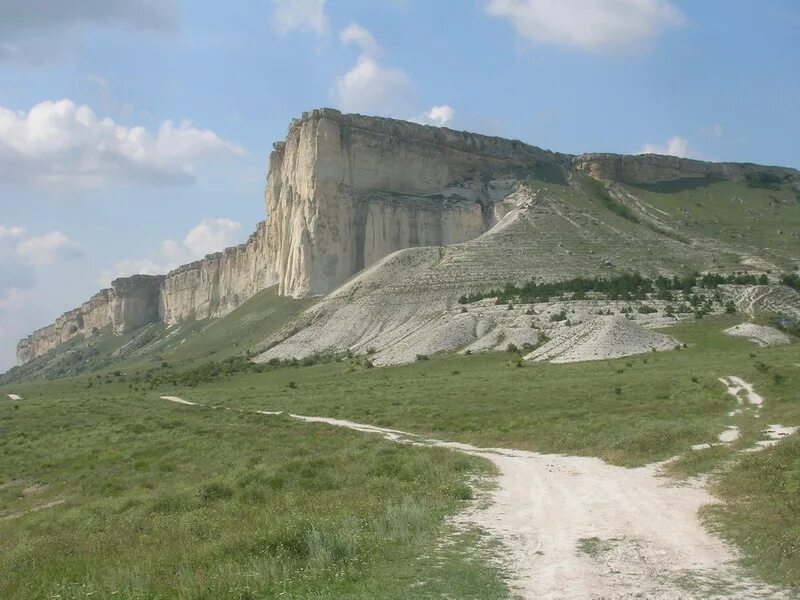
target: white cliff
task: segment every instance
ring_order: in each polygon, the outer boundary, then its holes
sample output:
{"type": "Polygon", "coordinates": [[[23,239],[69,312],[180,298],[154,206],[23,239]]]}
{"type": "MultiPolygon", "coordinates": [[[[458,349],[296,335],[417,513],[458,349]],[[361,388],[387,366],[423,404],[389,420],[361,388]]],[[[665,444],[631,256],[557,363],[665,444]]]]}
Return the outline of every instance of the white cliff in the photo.
{"type": "Polygon", "coordinates": [[[166,275],[161,285],[159,313],[160,320],[169,325],[191,319],[217,318],[227,314],[260,291],[274,285],[277,281],[271,265],[266,238],[266,224],[261,222],[246,243],[208,256],[201,260],[179,267],[166,275]]]}
{"type": "MultiPolygon", "coordinates": [[[[18,363],[23,364],[78,336],[88,337],[108,328],[119,335],[156,321],[171,325],[187,320],[222,317],[263,289],[277,285],[279,294],[294,297],[326,294],[375,265],[384,264],[383,273],[355,279],[361,302],[377,307],[398,304],[391,326],[410,325],[401,315],[428,311],[436,319],[464,291],[542,276],[547,279],[609,271],[601,258],[610,258],[617,270],[640,270],[656,273],[717,267],[718,249],[665,237],[658,227],[640,227],[628,221],[599,213],[597,203],[575,182],[586,177],[632,183],[643,183],[690,177],[772,180],[800,185],[800,173],[791,169],[694,161],[652,155],[632,157],[603,154],[575,156],[553,153],[516,141],[387,119],[342,114],[329,108],[309,112],[291,123],[285,141],[276,143],[270,157],[265,202],[268,216],[246,243],[211,255],[161,276],[124,278],[18,343],[18,363]],[[364,296],[364,289],[388,274],[382,292],[364,296]],[[409,248],[424,248],[414,254],[393,254],[409,248]]],[[[359,346],[359,339],[328,338],[333,330],[318,323],[317,338],[302,347],[316,351],[359,346]]],[[[322,304],[328,314],[341,310],[358,313],[347,285],[322,304]]],[[[361,327],[371,323],[388,336],[384,317],[363,316],[361,327]]],[[[288,340],[281,355],[294,355],[300,351],[288,340]]],[[[373,334],[363,331],[362,340],[370,340],[373,334]]],[[[410,343],[402,356],[414,353],[410,343]]]]}
{"type": "Polygon", "coordinates": [[[268,237],[280,294],[297,297],[328,292],[351,276],[393,252],[408,247],[449,245],[476,238],[493,226],[493,205],[509,192],[515,170],[531,169],[543,163],[569,162],[567,158],[519,142],[405,122],[342,114],[329,108],[304,114],[303,118],[292,123],[286,141],[276,145],[271,157],[266,199],[269,214],[268,237]]]}

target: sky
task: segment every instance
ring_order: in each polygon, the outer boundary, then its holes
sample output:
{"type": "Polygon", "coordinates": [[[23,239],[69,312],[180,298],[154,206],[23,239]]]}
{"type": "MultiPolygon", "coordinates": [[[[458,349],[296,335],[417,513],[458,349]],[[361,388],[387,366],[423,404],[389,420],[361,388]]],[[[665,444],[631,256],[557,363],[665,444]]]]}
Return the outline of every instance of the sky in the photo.
{"type": "Polygon", "coordinates": [[[16,340],[84,301],[118,275],[160,273],[245,239],[266,216],[263,199],[267,158],[273,142],[284,138],[290,120],[306,110],[326,106],[513,138],[560,152],[662,153],[710,160],[743,161],[800,167],[800,4],[792,0],[288,0],[83,0],[1,0],[0,5],[0,372],[14,364],[16,340]]]}

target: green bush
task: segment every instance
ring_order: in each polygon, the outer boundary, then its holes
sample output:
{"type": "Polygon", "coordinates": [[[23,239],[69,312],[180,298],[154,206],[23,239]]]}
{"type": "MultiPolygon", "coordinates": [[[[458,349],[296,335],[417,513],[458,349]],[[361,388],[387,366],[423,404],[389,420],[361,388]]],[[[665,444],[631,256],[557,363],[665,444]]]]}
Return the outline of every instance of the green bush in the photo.
{"type": "Polygon", "coordinates": [[[792,288],[796,290],[800,290],[800,275],[792,273],[788,273],[783,275],[782,275],[780,280],[782,284],[792,288]]]}

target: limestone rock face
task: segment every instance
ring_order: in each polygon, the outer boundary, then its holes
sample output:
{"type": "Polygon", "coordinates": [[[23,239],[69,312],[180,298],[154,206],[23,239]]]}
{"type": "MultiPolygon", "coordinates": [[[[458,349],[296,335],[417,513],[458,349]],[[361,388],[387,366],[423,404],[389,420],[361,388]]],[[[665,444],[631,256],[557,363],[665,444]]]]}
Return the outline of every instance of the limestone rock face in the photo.
{"type": "Polygon", "coordinates": [[[169,325],[189,319],[217,318],[225,315],[262,290],[275,284],[276,280],[268,254],[268,246],[266,242],[266,224],[262,222],[246,243],[208,256],[201,260],[182,266],[166,275],[161,286],[159,301],[154,321],[159,319],[169,325]]]}
{"type": "Polygon", "coordinates": [[[292,123],[285,143],[277,144],[271,157],[266,199],[269,216],[268,233],[274,272],[278,274],[279,293],[296,297],[328,292],[353,275],[394,251],[410,247],[448,245],[476,238],[493,226],[493,205],[510,191],[513,172],[551,163],[568,162],[568,158],[517,142],[399,121],[342,114],[329,108],[308,113],[292,123]]]}
{"type": "Polygon", "coordinates": [[[157,321],[159,315],[158,306],[161,286],[164,278],[159,276],[135,275],[131,277],[115,279],[112,283],[112,294],[111,313],[113,329],[116,334],[122,334],[137,329],[143,325],[157,321]]]}
{"type": "Polygon", "coordinates": [[[203,319],[223,316],[260,291],[275,284],[277,280],[271,269],[273,263],[267,258],[266,225],[262,221],[246,243],[206,257],[202,260],[180,267],[164,276],[137,275],[116,279],[110,289],[103,290],[81,306],[60,316],[54,324],[38,330],[17,344],[17,364],[24,364],[79,335],[88,337],[111,325],[114,334],[120,335],[154,322],[163,322],[170,325],[189,319],[203,319]]]}
{"type": "Polygon", "coordinates": [[[122,334],[158,319],[158,312],[160,289],[163,276],[136,275],[128,278],[121,278],[112,282],[112,288],[103,290],[79,307],[64,314],[52,324],[38,330],[17,344],[17,359],[19,364],[23,364],[47,352],[77,336],[89,337],[110,326],[116,334],[122,334]]]}
{"type": "Polygon", "coordinates": [[[650,154],[642,155],[624,155],[600,153],[578,155],[573,160],[574,167],[587,173],[598,179],[604,179],[622,183],[643,184],[690,178],[715,178],[742,181],[755,177],[776,178],[774,180],[800,183],[800,172],[790,168],[764,166],[746,163],[716,163],[675,157],[650,154]]]}

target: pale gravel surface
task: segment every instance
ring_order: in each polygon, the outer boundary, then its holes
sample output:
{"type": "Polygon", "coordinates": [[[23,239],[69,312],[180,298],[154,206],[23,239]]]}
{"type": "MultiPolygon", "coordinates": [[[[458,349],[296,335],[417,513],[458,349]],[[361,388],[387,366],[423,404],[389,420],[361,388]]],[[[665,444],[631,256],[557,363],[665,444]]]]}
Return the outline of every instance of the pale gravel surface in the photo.
{"type": "Polygon", "coordinates": [[[662,600],[686,600],[698,598],[789,599],[787,593],[749,579],[735,566],[736,553],[728,546],[703,528],[698,518],[698,509],[714,500],[700,485],[679,485],[659,475],[659,464],[630,469],[609,465],[596,458],[560,456],[497,448],[480,448],[467,444],[428,439],[398,430],[383,428],[340,419],[290,414],[293,419],[347,428],[380,436],[394,442],[445,448],[490,460],[499,470],[496,487],[489,491],[485,502],[475,503],[452,520],[458,526],[480,528],[502,542],[503,549],[496,561],[508,572],[513,591],[524,599],[549,600],[647,599],[662,600]],[[602,549],[596,552],[582,551],[586,541],[597,538],[602,549]]]}
{"type": "Polygon", "coordinates": [[[703,598],[776,599],[790,598],[786,593],[746,578],[734,564],[736,556],[732,549],[701,526],[697,515],[699,508],[714,501],[700,486],[675,486],[659,475],[657,464],[631,470],[609,465],[595,458],[548,455],[507,449],[479,448],[466,444],[426,439],[402,431],[371,426],[340,419],[291,415],[297,419],[377,434],[396,442],[446,448],[491,460],[500,472],[496,488],[490,492],[486,509],[475,505],[455,518],[455,524],[481,528],[503,542],[505,552],[499,563],[510,572],[511,588],[524,599],[627,599],[642,598],[668,600],[703,598]],[[595,554],[581,552],[580,545],[591,538],[597,538],[606,548],[595,554]]]}
{"type": "Polygon", "coordinates": [[[744,337],[762,347],[777,345],[782,345],[791,343],[791,338],[779,330],[769,326],[759,325],[751,323],[743,323],[727,329],[726,328],[725,333],[733,336],[744,337]]]}
{"type": "Polygon", "coordinates": [[[738,426],[728,426],[723,432],[719,434],[718,438],[719,442],[724,443],[731,443],[739,439],[741,435],[738,426]]]}
{"type": "MultiPolygon", "coordinates": [[[[730,376],[718,379],[727,389],[727,393],[736,398],[740,408],[728,413],[728,417],[746,413],[756,418],[760,418],[760,410],[764,404],[764,398],[754,391],[753,385],[735,376],[730,376]]],[[[800,426],[786,426],[779,424],[773,424],[762,430],[762,435],[767,438],[755,442],[753,446],[740,450],[747,453],[757,452],[775,445],[785,438],[789,436],[800,432],[800,426]]],[[[692,450],[704,450],[712,447],[730,444],[738,440],[741,435],[738,426],[730,425],[718,436],[718,443],[705,443],[692,445],[692,450]]]]}
{"type": "Polygon", "coordinates": [[[800,426],[786,426],[778,424],[772,424],[762,431],[762,434],[769,439],[756,441],[755,446],[745,450],[745,452],[757,452],[773,446],[777,444],[788,436],[800,433],[800,426]]]}
{"type": "Polygon", "coordinates": [[[727,389],[727,393],[736,398],[740,405],[744,405],[745,401],[749,404],[757,407],[761,407],[764,401],[763,397],[756,393],[753,388],[753,385],[746,382],[740,378],[735,376],[729,376],[726,378],[719,378],[719,380],[727,389]]]}
{"type": "Polygon", "coordinates": [[[677,340],[657,332],[646,329],[622,316],[601,316],[579,325],[561,329],[555,337],[525,357],[528,360],[562,363],[609,359],[655,351],[670,350],[679,345],[677,340]]]}
{"type": "Polygon", "coordinates": [[[198,404],[193,402],[187,401],[178,397],[172,396],[161,396],[161,399],[176,403],[194,406],[198,404]]]}

